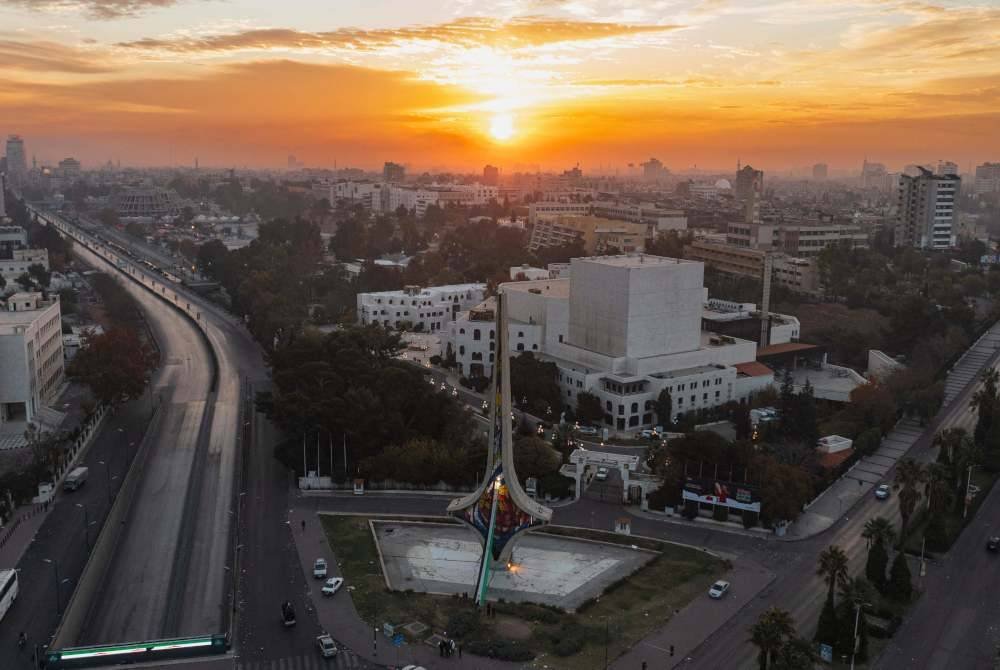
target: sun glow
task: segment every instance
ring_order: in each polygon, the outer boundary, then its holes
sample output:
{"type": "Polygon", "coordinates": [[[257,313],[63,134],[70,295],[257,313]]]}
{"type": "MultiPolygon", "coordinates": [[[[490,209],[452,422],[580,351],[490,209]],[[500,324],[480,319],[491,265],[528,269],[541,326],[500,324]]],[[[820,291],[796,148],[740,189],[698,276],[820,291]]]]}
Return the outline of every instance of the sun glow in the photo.
{"type": "Polygon", "coordinates": [[[489,134],[494,139],[502,142],[510,140],[515,134],[514,118],[512,114],[504,112],[495,114],[490,120],[489,134]]]}

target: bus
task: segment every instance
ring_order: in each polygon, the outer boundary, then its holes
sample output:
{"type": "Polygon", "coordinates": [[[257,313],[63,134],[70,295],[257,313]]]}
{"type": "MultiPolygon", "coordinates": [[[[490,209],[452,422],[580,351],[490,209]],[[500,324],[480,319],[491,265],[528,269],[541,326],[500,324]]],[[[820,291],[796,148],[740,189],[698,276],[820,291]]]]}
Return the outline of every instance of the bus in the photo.
{"type": "Polygon", "coordinates": [[[12,605],[18,594],[18,578],[16,570],[12,569],[0,570],[0,619],[1,621],[12,605]]]}

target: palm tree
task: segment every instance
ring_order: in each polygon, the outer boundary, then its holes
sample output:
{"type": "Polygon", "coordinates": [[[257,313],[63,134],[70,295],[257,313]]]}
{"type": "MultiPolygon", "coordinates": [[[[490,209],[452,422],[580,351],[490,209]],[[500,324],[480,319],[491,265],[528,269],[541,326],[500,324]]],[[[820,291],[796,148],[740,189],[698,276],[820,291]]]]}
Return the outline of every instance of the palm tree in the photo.
{"type": "Polygon", "coordinates": [[[846,553],[838,545],[831,545],[820,554],[817,575],[823,577],[828,586],[829,592],[829,597],[832,599],[838,584],[844,581],[848,578],[848,559],[846,553]]]}
{"type": "Polygon", "coordinates": [[[974,432],[975,442],[982,445],[992,425],[994,410],[997,399],[997,385],[1000,378],[996,369],[990,367],[982,376],[982,385],[973,395],[969,405],[977,409],[977,422],[974,432]]]}
{"type": "Polygon", "coordinates": [[[956,450],[960,447],[964,439],[967,439],[967,432],[962,428],[951,428],[940,432],[934,438],[933,445],[940,448],[938,458],[938,462],[950,463],[956,450]]]}
{"type": "Polygon", "coordinates": [[[953,475],[950,467],[940,463],[932,463],[927,467],[925,493],[928,500],[928,508],[931,512],[948,509],[954,497],[953,484],[953,475]]]}
{"type": "Polygon", "coordinates": [[[759,650],[758,658],[760,670],[767,670],[769,663],[780,651],[788,639],[794,636],[794,623],[788,611],[772,607],[763,612],[751,629],[751,636],[750,640],[759,650]]]}
{"type": "Polygon", "coordinates": [[[908,524],[920,497],[920,493],[917,486],[926,479],[926,472],[924,466],[911,458],[901,459],[896,468],[895,475],[895,488],[900,489],[899,498],[899,505],[902,522],[900,536],[900,543],[905,541],[908,524]]]}
{"type": "Polygon", "coordinates": [[[894,542],[896,535],[894,524],[886,517],[879,516],[870,519],[866,522],[862,533],[862,537],[869,541],[869,547],[879,542],[885,546],[891,545],[894,542]]]}

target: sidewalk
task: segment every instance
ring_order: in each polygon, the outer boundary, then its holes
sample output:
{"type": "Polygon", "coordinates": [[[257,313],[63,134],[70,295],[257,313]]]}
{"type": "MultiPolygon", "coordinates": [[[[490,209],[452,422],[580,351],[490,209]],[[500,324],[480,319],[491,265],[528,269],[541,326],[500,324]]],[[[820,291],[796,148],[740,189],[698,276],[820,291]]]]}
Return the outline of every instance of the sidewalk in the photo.
{"type": "MultiPolygon", "coordinates": [[[[379,631],[377,635],[377,654],[373,652],[373,631],[370,623],[361,621],[350,596],[349,583],[337,594],[330,598],[323,598],[319,592],[322,582],[312,577],[312,564],[317,557],[325,557],[328,561],[329,576],[341,576],[335,555],[328,545],[312,500],[305,498],[296,498],[295,507],[289,518],[302,569],[308,584],[312,585],[307,595],[311,598],[321,628],[331,634],[337,642],[368,662],[395,668],[397,653],[390,640],[379,631]],[[306,522],[305,530],[300,529],[303,518],[306,522]]],[[[418,664],[429,670],[459,669],[468,670],[511,670],[519,665],[467,654],[462,657],[441,658],[436,649],[424,644],[407,644],[399,649],[399,668],[408,664],[418,664]]]]}
{"type": "Polygon", "coordinates": [[[12,568],[16,566],[46,519],[53,505],[33,504],[21,505],[16,511],[10,521],[0,532],[0,569],[12,568]]]}

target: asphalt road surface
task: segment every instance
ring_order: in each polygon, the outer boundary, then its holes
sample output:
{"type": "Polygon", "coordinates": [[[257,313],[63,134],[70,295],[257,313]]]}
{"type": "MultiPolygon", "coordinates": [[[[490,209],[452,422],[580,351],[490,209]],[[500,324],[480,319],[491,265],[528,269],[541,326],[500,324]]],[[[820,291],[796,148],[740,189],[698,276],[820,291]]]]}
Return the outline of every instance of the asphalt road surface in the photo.
{"type": "MultiPolygon", "coordinates": [[[[185,523],[185,504],[200,481],[199,442],[204,440],[206,411],[211,402],[212,361],[207,347],[194,325],[176,311],[130,280],[122,278],[123,285],[139,303],[161,349],[161,365],[153,381],[154,392],[160,399],[160,418],[156,433],[150,435],[149,453],[143,475],[107,577],[79,643],[117,642],[165,637],[165,615],[177,575],[174,570],[178,547],[183,536],[192,531],[185,523]]],[[[79,244],[73,251],[94,267],[103,267],[114,276],[122,276],[79,244]]],[[[215,632],[220,628],[217,621],[197,632],[215,632]]],[[[205,617],[201,612],[187,611],[190,617],[203,622],[205,617]]],[[[217,620],[217,607],[212,618],[217,620]]]]}

